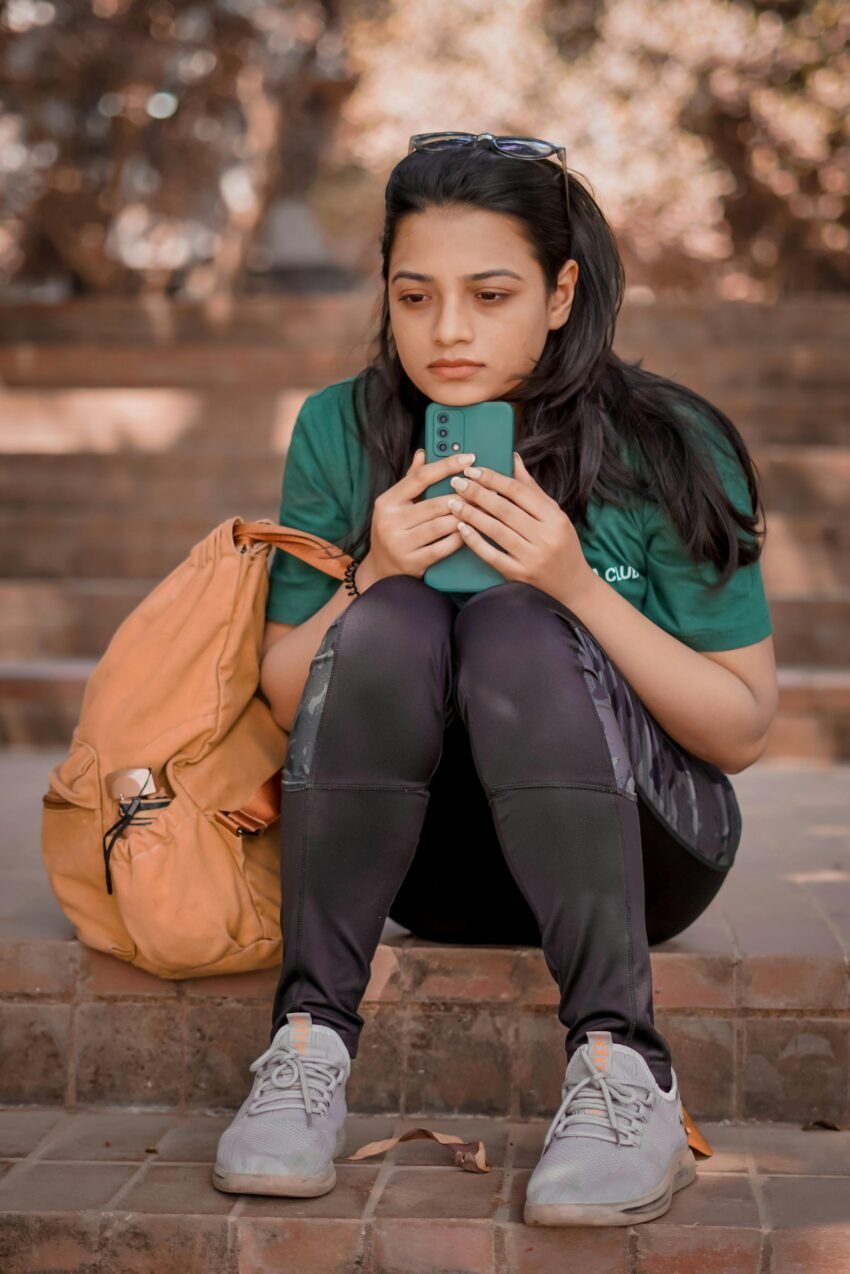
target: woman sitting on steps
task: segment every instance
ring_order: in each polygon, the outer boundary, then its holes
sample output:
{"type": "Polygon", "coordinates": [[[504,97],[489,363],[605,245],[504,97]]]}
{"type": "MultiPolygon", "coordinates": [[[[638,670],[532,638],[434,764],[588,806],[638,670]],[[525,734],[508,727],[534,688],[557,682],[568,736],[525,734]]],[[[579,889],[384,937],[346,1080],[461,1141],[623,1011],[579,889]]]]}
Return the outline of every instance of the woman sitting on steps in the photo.
{"type": "Polygon", "coordinates": [[[285,465],[279,522],[318,534],[356,557],[355,592],[290,554],[276,553],[272,562],[261,686],[279,723],[290,732],[282,782],[281,920],[285,948],[268,1049],[253,1063],[253,1089],[220,1140],[213,1182],[223,1191],[300,1196],[324,1194],[335,1186],[334,1159],[345,1150],[345,1087],[363,1023],[358,1010],[387,916],[424,939],[450,943],[538,945],[560,990],[559,1019],[568,1032],[562,1098],[528,1185],[524,1217],[531,1224],[634,1224],[663,1214],[676,1190],[694,1180],[669,1045],[654,1023],[649,946],[679,934],[710,904],[733,864],[741,833],[740,811],[728,776],[750,766],[763,751],[778,697],[770,618],[761,577],[758,486],[745,445],[729,418],[695,391],[619,358],[611,349],[625,281],[613,235],[594,197],[545,143],[445,134],[419,136],[389,176],[382,244],[383,306],[376,352],[365,371],[309,395],[298,415],[285,465]],[[424,408],[430,400],[456,407],[500,398],[514,404],[517,449],[511,478],[457,456],[424,463],[424,408]],[[506,582],[466,595],[442,593],[423,582],[424,570],[465,544],[503,575],[506,582]],[[449,475],[457,495],[423,498],[427,487],[449,475]],[[464,379],[433,366],[441,360],[473,362],[464,379]]]}

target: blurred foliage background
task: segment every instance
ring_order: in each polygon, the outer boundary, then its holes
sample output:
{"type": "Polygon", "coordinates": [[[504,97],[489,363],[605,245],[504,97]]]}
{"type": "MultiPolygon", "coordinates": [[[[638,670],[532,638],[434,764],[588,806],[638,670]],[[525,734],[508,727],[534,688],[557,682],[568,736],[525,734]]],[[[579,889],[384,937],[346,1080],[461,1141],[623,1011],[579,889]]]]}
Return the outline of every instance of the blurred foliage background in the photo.
{"type": "Polygon", "coordinates": [[[850,9],[847,4],[708,0],[355,0],[279,3],[265,0],[7,0],[0,9],[0,298],[53,300],[75,295],[158,293],[194,301],[222,294],[360,287],[377,273],[384,184],[413,132],[454,129],[533,135],[565,144],[569,166],[590,186],[615,228],[633,296],[698,295],[766,302],[801,293],[847,291],[850,283],[850,9]]]}

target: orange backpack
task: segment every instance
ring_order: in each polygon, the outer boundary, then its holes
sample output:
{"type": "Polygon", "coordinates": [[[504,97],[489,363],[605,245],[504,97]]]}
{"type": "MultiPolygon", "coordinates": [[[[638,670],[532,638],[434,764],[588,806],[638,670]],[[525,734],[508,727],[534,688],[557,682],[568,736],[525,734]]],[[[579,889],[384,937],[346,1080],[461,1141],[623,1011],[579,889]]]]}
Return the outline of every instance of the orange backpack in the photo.
{"type": "Polygon", "coordinates": [[[289,735],[275,721],[259,687],[270,550],[275,545],[342,581],[350,556],[313,534],[266,520],[247,522],[235,516],[216,527],[121,623],[88,681],[68,757],[49,772],[49,790],[42,798],[42,856],[54,893],[81,941],[169,980],[274,967],[281,962],[279,844],[280,783],[289,735]],[[118,802],[104,783],[113,770],[128,767],[148,769],[160,799],[118,802]]]}

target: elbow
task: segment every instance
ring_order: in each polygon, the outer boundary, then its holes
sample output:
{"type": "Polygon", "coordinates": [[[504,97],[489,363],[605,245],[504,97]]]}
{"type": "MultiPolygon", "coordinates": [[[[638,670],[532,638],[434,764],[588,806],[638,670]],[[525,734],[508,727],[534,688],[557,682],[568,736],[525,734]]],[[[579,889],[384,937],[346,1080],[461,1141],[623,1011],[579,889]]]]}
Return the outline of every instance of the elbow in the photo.
{"type": "Polygon", "coordinates": [[[735,755],[730,757],[719,767],[727,774],[738,774],[751,767],[764,754],[769,736],[769,732],[764,735],[754,744],[750,744],[745,748],[739,749],[735,755]]]}

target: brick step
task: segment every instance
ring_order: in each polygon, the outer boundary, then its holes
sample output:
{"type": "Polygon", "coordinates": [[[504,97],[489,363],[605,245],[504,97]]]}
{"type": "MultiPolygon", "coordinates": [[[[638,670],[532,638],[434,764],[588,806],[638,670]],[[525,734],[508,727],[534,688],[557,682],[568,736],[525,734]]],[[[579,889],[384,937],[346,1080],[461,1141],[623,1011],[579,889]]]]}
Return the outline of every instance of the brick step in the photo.
{"type": "MultiPolygon", "coordinates": [[[[96,657],[102,654],[119,624],[159,582],[155,579],[68,579],[0,579],[0,660],[13,660],[76,657],[96,657]]],[[[847,635],[850,630],[850,588],[826,594],[769,597],[778,663],[792,665],[841,666],[847,655],[847,635]]]]}
{"type": "Polygon", "coordinates": [[[828,762],[832,760],[850,760],[850,671],[845,664],[842,668],[782,667],[778,670],[780,691],[779,708],[773,723],[765,754],[769,758],[787,757],[828,762]]]}
{"type": "MultiPolygon", "coordinates": [[[[295,338],[293,327],[266,344],[233,340],[223,348],[208,339],[137,347],[120,344],[73,342],[60,344],[11,342],[0,345],[0,381],[14,389],[35,385],[59,388],[86,387],[185,387],[200,385],[234,388],[247,382],[258,388],[273,390],[300,384],[325,384],[358,371],[367,361],[371,332],[366,326],[353,325],[338,344],[328,343],[326,334],[304,330],[295,338]]],[[[734,391],[745,391],[769,380],[775,390],[780,387],[841,391],[847,386],[846,344],[813,345],[789,349],[766,347],[756,350],[749,342],[707,350],[690,343],[680,350],[666,350],[671,366],[666,369],[664,356],[654,356],[650,368],[721,400],[734,391]]],[[[630,356],[628,343],[619,332],[616,349],[623,356],[630,356]]],[[[634,352],[645,358],[647,341],[642,337],[634,352]]]]}
{"type": "MultiPolygon", "coordinates": [[[[9,578],[63,579],[69,577],[104,578],[163,578],[219,523],[236,514],[247,520],[278,515],[279,493],[270,491],[267,497],[245,502],[227,495],[207,516],[188,506],[183,512],[148,510],[137,502],[120,511],[67,509],[62,506],[22,524],[21,515],[7,508],[0,509],[0,575],[9,578]]],[[[819,514],[770,514],[761,567],[770,595],[823,593],[850,588],[850,510],[832,509],[819,514]]]]}
{"type": "MultiPolygon", "coordinates": [[[[24,525],[55,514],[57,490],[62,490],[62,512],[98,511],[122,514],[142,502],[156,507],[160,521],[186,510],[214,519],[222,504],[277,507],[285,457],[259,453],[231,455],[205,450],[159,451],[128,454],[124,451],[47,454],[38,451],[5,455],[0,476],[0,505],[24,518],[24,525]]],[[[850,505],[850,446],[833,447],[774,444],[754,447],[751,454],[761,476],[762,497],[770,519],[774,513],[811,514],[846,511],[850,505]]]]}
{"type": "Polygon", "coordinates": [[[276,391],[237,387],[137,388],[35,388],[5,389],[0,399],[0,451],[12,454],[22,451],[44,455],[78,452],[109,453],[134,464],[140,455],[153,456],[165,452],[167,458],[189,455],[204,463],[206,457],[221,453],[231,459],[262,456],[268,464],[269,453],[284,453],[292,425],[311,384],[300,376],[291,387],[276,391]]]}
{"type": "MultiPolygon", "coordinates": [[[[178,460],[175,454],[187,452],[200,463],[215,453],[239,460],[253,454],[268,463],[268,453],[283,454],[295,416],[307,392],[354,372],[340,369],[325,380],[309,380],[299,365],[297,377],[286,388],[245,388],[245,382],[207,389],[202,386],[89,388],[41,387],[4,388],[0,401],[0,452],[13,454],[23,450],[41,455],[81,452],[110,453],[126,460],[165,451],[168,463],[178,460]]],[[[850,446],[850,386],[783,386],[781,391],[770,384],[721,391],[709,381],[703,386],[693,385],[725,411],[739,429],[750,448],[773,443],[793,447],[850,446]]]]}
{"type": "MultiPolygon", "coordinates": [[[[767,384],[748,389],[725,389],[719,392],[708,379],[704,383],[688,382],[695,389],[725,412],[741,433],[749,448],[772,444],[794,446],[845,445],[850,435],[850,387],[824,387],[819,391],[812,387],[785,386],[780,391],[767,384]]],[[[678,379],[674,372],[668,371],[674,379],[678,379]]]]}
{"type": "MultiPolygon", "coordinates": [[[[283,332],[292,344],[307,346],[323,339],[328,344],[350,337],[352,325],[372,313],[374,297],[366,284],[363,290],[353,289],[334,293],[240,297],[229,298],[223,306],[150,298],[91,297],[49,304],[24,302],[5,305],[0,313],[0,346],[7,347],[20,344],[71,345],[86,343],[148,348],[169,344],[180,345],[200,339],[217,346],[277,344],[283,332]]],[[[840,325],[843,307],[835,307],[836,322],[840,325]]],[[[839,340],[841,327],[829,326],[839,340]]],[[[789,313],[787,321],[795,323],[798,317],[789,313]]],[[[816,323],[821,309],[811,311],[816,323]]]]}
{"type": "MultiPolygon", "coordinates": [[[[248,1064],[267,1047],[278,970],[176,981],[163,980],[71,939],[0,940],[1,1104],[130,1105],[183,1111],[235,1109],[244,1098],[248,1064]]],[[[378,945],[370,982],[359,1009],[365,1023],[348,1095],[350,1109],[365,1113],[500,1115],[550,1118],[560,1102],[565,1032],[557,1018],[558,990],[537,947],[436,945],[400,931],[378,945]]],[[[684,946],[676,940],[652,951],[656,1021],[670,1043],[685,1103],[696,1118],[846,1119],[848,1103],[848,977],[846,952],[810,914],[806,942],[819,952],[805,955],[735,954],[718,914],[706,913],[687,933],[684,946]]],[[[798,941],[806,920],[789,909],[800,891],[788,891],[775,915],[798,941]]],[[[730,896],[726,901],[733,916],[745,903],[730,896]]],[[[777,890],[768,882],[762,895],[769,906],[777,890]]]]}
{"type": "MultiPolygon", "coordinates": [[[[97,660],[93,658],[48,658],[20,660],[0,659],[0,746],[43,746],[66,743],[79,719],[84,688],[97,660]]],[[[780,701],[765,756],[773,758],[787,757],[827,762],[850,759],[850,672],[844,667],[822,668],[807,666],[779,668],[780,701]]]]}
{"type": "Polygon", "coordinates": [[[218,1140],[230,1117],[200,1115],[185,1117],[128,1111],[64,1113],[48,1107],[22,1111],[0,1111],[0,1152],[6,1169],[0,1183],[0,1242],[6,1274],[73,1274],[82,1269],[157,1270],[157,1274],[253,1274],[282,1270],[330,1274],[532,1274],[564,1268],[587,1274],[655,1274],[659,1271],[791,1274],[845,1270],[850,1238],[850,1132],[804,1131],[790,1124],[701,1124],[714,1154],[697,1158],[697,1180],[674,1196],[670,1210],[657,1220],[632,1227],[572,1228],[527,1226],[522,1215],[528,1180],[542,1150],[548,1120],[431,1119],[426,1126],[485,1144],[489,1171],[473,1174],[453,1165],[446,1149],[429,1140],[408,1141],[371,1158],[347,1163],[344,1157],[368,1142],[396,1137],[424,1122],[418,1119],[348,1115],[346,1148],[335,1162],[336,1186],[318,1199],[224,1195],[210,1181],[218,1140]]]}
{"type": "MultiPolygon", "coordinates": [[[[180,343],[201,338],[217,344],[279,342],[282,332],[309,332],[309,339],[336,339],[350,332],[352,322],[368,318],[374,307],[373,280],[364,279],[362,287],[321,294],[235,296],[220,305],[156,297],[87,297],[48,303],[22,301],[6,304],[0,312],[0,344],[20,343],[66,344],[83,341],[149,346],[166,342],[180,343]]],[[[647,304],[627,295],[619,316],[618,329],[631,340],[636,336],[673,342],[678,347],[710,341],[709,355],[715,347],[739,344],[743,338],[770,349],[779,340],[786,349],[791,342],[801,349],[815,345],[845,348],[850,340],[850,309],[844,296],[823,294],[794,297],[790,302],[758,304],[730,302],[704,297],[693,300],[660,298],[647,304]]]]}
{"type": "MultiPolygon", "coordinates": [[[[199,385],[234,388],[246,383],[272,391],[302,384],[326,384],[357,372],[365,360],[365,340],[352,338],[350,331],[346,340],[336,345],[283,338],[276,344],[233,343],[224,350],[208,340],[132,348],[122,344],[88,344],[81,342],[52,345],[47,344],[11,343],[0,346],[0,382],[15,388],[34,384],[62,389],[76,387],[187,387],[199,385]]],[[[838,383],[838,363],[833,370],[829,358],[820,360],[827,383],[838,383]]]]}
{"type": "Polygon", "coordinates": [[[827,594],[850,587],[850,519],[845,512],[826,511],[821,515],[793,515],[777,512],[768,515],[768,526],[761,563],[764,582],[768,595],[808,594],[818,592],[827,594]]]}

